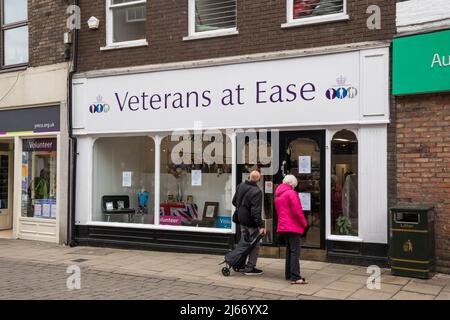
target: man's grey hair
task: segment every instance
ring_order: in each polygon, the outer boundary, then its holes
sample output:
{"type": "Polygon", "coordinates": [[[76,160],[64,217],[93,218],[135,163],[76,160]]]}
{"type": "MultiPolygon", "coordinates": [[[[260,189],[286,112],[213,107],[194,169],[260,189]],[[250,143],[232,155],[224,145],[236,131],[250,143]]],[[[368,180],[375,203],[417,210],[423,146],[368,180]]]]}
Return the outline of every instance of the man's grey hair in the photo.
{"type": "Polygon", "coordinates": [[[298,184],[297,178],[293,175],[286,175],[283,180],[283,183],[287,184],[293,187],[294,189],[298,184]]]}

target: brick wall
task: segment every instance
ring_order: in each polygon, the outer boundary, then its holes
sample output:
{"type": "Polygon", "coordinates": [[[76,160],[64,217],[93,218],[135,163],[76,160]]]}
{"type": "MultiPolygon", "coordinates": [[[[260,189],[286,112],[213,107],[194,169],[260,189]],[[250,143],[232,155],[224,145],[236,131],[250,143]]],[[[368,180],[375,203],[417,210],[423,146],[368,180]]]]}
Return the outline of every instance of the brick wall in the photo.
{"type": "Polygon", "coordinates": [[[107,51],[100,51],[100,47],[106,46],[105,0],[80,0],[82,16],[82,28],[80,32],[79,55],[79,71],[99,69],[203,59],[284,50],[315,47],[367,41],[391,39],[395,31],[395,2],[391,0],[348,0],[348,11],[351,21],[344,21],[282,29],[280,25],[286,22],[286,0],[237,0],[237,15],[239,35],[190,41],[182,41],[183,37],[188,35],[188,0],[147,0],[147,35],[148,47],[132,48],[107,51]],[[380,5],[382,12],[382,30],[368,30],[366,8],[373,4],[380,5]],[[86,22],[92,15],[100,19],[100,26],[98,30],[89,30],[86,22]]]}
{"type": "Polygon", "coordinates": [[[29,31],[29,66],[34,67],[65,62],[64,55],[64,50],[63,35],[66,30],[66,20],[68,16],[66,13],[66,9],[70,1],[58,0],[34,0],[32,1],[28,0],[28,7],[29,31]]]}
{"type": "Polygon", "coordinates": [[[449,128],[450,122],[450,93],[445,94],[412,96],[397,98],[397,181],[398,202],[416,202],[434,206],[436,215],[435,225],[437,262],[440,271],[450,273],[450,132],[449,128]]]}

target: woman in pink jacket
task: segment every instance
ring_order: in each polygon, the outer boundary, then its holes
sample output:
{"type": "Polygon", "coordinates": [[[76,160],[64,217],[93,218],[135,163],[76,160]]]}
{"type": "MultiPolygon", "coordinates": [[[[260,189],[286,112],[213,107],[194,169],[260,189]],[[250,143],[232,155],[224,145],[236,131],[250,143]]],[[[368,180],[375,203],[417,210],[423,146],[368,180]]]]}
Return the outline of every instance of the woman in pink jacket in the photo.
{"type": "Polygon", "coordinates": [[[298,183],[296,177],[292,175],[287,175],[284,179],[282,184],[277,187],[275,194],[275,206],[278,218],[278,223],[277,232],[285,236],[286,242],[286,257],[285,274],[286,280],[291,280],[291,284],[304,284],[308,283],[305,278],[301,277],[299,260],[300,256],[300,237],[308,226],[304,215],[302,209],[301,203],[298,194],[294,189],[298,183]]]}

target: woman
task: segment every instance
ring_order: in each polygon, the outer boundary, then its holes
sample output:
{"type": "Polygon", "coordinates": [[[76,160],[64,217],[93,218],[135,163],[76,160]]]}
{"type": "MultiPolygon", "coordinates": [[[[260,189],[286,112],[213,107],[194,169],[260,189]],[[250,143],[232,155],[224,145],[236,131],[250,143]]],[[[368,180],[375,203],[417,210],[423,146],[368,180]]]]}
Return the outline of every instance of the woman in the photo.
{"type": "Polygon", "coordinates": [[[298,194],[294,189],[298,183],[296,177],[292,175],[287,175],[284,179],[282,184],[277,187],[275,194],[275,206],[278,218],[278,223],[277,232],[285,236],[286,242],[286,257],[285,274],[286,280],[291,280],[291,284],[306,284],[308,283],[305,278],[301,277],[300,272],[299,258],[300,256],[300,238],[307,227],[307,223],[303,213],[301,203],[298,194]]]}

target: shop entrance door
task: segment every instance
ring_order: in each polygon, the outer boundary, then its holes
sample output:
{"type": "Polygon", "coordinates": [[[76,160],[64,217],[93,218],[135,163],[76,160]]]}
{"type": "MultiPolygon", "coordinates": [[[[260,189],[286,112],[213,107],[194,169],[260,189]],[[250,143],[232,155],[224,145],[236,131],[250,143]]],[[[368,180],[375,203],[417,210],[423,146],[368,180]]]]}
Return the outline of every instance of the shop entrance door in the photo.
{"type": "MultiPolygon", "coordinates": [[[[301,200],[304,213],[310,227],[306,237],[302,238],[302,246],[304,247],[325,249],[325,131],[286,131],[280,133],[279,152],[280,170],[274,178],[274,187],[276,188],[282,181],[285,175],[290,174],[294,175],[298,181],[298,185],[296,189],[301,200]]],[[[280,244],[284,243],[283,238],[277,238],[276,242],[280,244]]],[[[277,220],[274,214],[274,230],[276,230],[277,220]]]]}
{"type": "Polygon", "coordinates": [[[12,212],[13,214],[12,205],[12,173],[11,154],[8,152],[0,152],[0,230],[5,230],[12,229],[12,212]]]}

